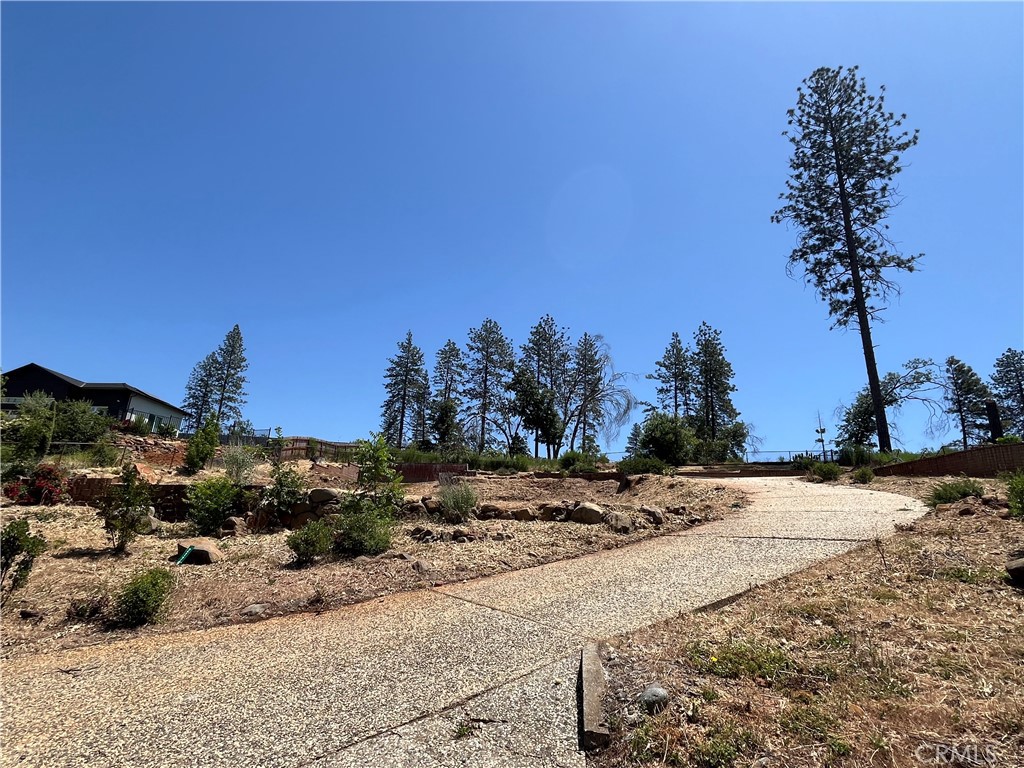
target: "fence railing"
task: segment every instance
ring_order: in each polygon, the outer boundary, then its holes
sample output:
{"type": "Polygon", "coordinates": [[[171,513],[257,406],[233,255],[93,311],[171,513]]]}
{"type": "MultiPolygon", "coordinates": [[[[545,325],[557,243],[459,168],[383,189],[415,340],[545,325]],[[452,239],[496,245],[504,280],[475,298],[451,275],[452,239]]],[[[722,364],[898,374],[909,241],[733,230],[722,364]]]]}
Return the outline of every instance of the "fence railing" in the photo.
{"type": "Polygon", "coordinates": [[[284,437],[276,455],[280,460],[311,459],[330,461],[338,463],[353,462],[358,447],[356,443],[326,441],[310,437],[284,437]]]}
{"type": "Polygon", "coordinates": [[[776,450],[762,449],[745,452],[744,460],[749,463],[791,462],[795,456],[802,455],[808,455],[821,460],[824,453],[824,461],[836,461],[840,452],[836,449],[824,449],[816,448],[797,450],[776,450]]]}

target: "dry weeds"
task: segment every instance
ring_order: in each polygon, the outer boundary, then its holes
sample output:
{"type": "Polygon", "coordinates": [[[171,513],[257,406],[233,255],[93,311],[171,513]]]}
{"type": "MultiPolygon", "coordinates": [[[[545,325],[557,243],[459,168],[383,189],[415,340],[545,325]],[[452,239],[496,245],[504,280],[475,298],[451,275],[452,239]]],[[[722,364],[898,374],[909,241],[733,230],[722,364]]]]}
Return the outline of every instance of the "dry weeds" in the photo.
{"type": "MultiPolygon", "coordinates": [[[[608,666],[612,682],[613,746],[590,760],[595,768],[632,765],[715,766],[859,766],[984,765],[1017,768],[1024,765],[1024,595],[1004,579],[1007,554],[1024,546],[1024,523],[977,503],[972,515],[934,511],[899,533],[755,590],[720,611],[684,615],[611,641],[608,666]],[[655,680],[673,694],[669,709],[653,717],[639,712],[635,696],[655,680]]],[[[867,487],[922,497],[940,478],[888,478],[867,487]]],[[[1001,482],[985,480],[987,491],[1006,491],[1001,482]]]]}

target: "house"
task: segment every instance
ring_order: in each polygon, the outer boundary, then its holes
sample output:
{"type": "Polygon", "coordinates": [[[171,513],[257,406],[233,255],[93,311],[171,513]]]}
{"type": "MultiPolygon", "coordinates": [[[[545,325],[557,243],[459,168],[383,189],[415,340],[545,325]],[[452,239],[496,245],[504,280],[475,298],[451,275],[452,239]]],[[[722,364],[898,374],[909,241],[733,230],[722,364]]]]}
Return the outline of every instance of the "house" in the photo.
{"type": "Polygon", "coordinates": [[[126,383],[91,383],[82,381],[33,363],[29,363],[4,374],[6,379],[2,404],[3,408],[14,408],[31,392],[42,391],[57,400],[83,400],[91,403],[94,409],[121,420],[147,419],[151,432],[168,423],[175,429],[180,428],[182,420],[188,416],[186,411],[126,383]]]}

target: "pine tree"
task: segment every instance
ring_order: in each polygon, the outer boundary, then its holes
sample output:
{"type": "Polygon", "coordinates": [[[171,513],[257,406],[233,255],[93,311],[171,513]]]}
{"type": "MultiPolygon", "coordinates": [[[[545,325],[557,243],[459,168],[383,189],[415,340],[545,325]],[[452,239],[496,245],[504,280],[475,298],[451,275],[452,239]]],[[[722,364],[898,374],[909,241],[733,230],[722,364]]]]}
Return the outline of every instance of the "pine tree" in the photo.
{"type": "Polygon", "coordinates": [[[466,365],[462,352],[456,343],[449,339],[436,355],[432,381],[438,402],[452,401],[458,409],[461,405],[461,391],[464,384],[466,372],[466,365]]]}
{"type": "Polygon", "coordinates": [[[945,366],[945,400],[948,406],[946,413],[953,417],[961,433],[962,446],[965,451],[969,444],[984,442],[988,423],[986,414],[985,401],[993,397],[988,388],[970,366],[953,357],[948,357],[945,366]]]}
{"type": "Polygon", "coordinates": [[[405,446],[405,436],[417,434],[426,439],[427,423],[426,404],[429,400],[429,385],[422,350],[414,344],[412,332],[408,331],[404,340],[398,343],[398,354],[388,360],[384,385],[386,397],[381,410],[382,414],[381,431],[387,444],[400,450],[405,446]]]}
{"type": "Polygon", "coordinates": [[[197,364],[190,374],[185,390],[185,397],[182,403],[182,407],[188,414],[185,424],[186,431],[197,432],[204,422],[206,417],[213,410],[214,385],[216,365],[216,354],[212,352],[205,358],[197,364]]]}
{"type": "Polygon", "coordinates": [[[609,439],[613,439],[628,420],[630,414],[638,403],[626,384],[627,374],[615,371],[608,345],[601,336],[584,333],[575,346],[571,371],[573,405],[570,417],[566,421],[572,425],[569,446],[574,451],[578,445],[583,448],[595,440],[599,431],[609,439]]]}
{"type": "Polygon", "coordinates": [[[569,371],[572,359],[572,348],[566,328],[560,328],[550,315],[544,315],[531,330],[527,342],[521,346],[524,364],[532,371],[539,391],[548,390],[555,407],[562,405],[560,414],[557,410],[555,414],[563,424],[561,432],[555,429],[556,423],[549,412],[542,420],[545,425],[546,438],[535,429],[534,456],[539,457],[539,443],[545,442],[550,456],[553,448],[556,455],[564,437],[564,424],[568,417],[569,403],[571,399],[569,371]]]}
{"type": "Polygon", "coordinates": [[[1008,348],[995,362],[994,369],[990,379],[992,394],[1000,410],[1000,416],[1006,427],[1006,432],[1024,438],[1024,351],[1008,348]]]}
{"type": "Polygon", "coordinates": [[[891,444],[869,322],[899,288],[888,276],[893,271],[913,271],[920,256],[900,256],[887,234],[886,217],[899,200],[892,180],[901,170],[900,155],[918,142],[918,134],[900,130],[905,117],[884,110],[884,85],[880,96],[868,95],[864,80],[857,77],[857,66],[850,69],[822,67],[814,71],[798,90],[797,107],[788,111],[790,129],[785,132],[793,147],[787,191],[779,196],[786,204],[772,215],[772,222],[793,222],[800,231],[798,244],[789,257],[787,271],[802,270],[806,282],[813,285],[828,307],[835,327],[857,326],[860,334],[881,451],[891,452],[891,444]]]}
{"type": "Polygon", "coordinates": [[[186,423],[191,431],[197,431],[204,424],[209,413],[213,413],[220,425],[242,420],[242,407],[247,403],[244,389],[247,379],[244,374],[248,367],[240,327],[236,324],[228,333],[220,346],[208,355],[194,367],[187,382],[182,407],[189,415],[186,423]]]}
{"type": "Polygon", "coordinates": [[[494,417],[498,398],[503,394],[506,384],[515,364],[513,348],[509,339],[505,337],[499,324],[490,318],[484,320],[480,327],[469,329],[466,359],[466,383],[463,394],[468,401],[468,414],[473,424],[476,450],[481,453],[487,448],[491,431],[491,421],[494,417]]]}
{"type": "Polygon", "coordinates": [[[218,424],[224,425],[230,421],[242,419],[242,406],[246,405],[244,386],[248,382],[244,374],[248,367],[240,327],[236,324],[227,335],[219,348],[215,352],[215,372],[213,380],[214,388],[212,405],[215,411],[218,424]]]}
{"type": "Polygon", "coordinates": [[[655,363],[657,370],[654,374],[648,374],[646,378],[660,382],[656,390],[659,403],[663,409],[676,418],[693,416],[693,351],[688,347],[683,347],[678,332],[673,332],[670,344],[666,349],[662,359],[655,363]]]}
{"type": "Polygon", "coordinates": [[[746,437],[746,427],[738,420],[739,414],[732,402],[731,395],[737,388],[731,383],[734,375],[732,366],[726,358],[720,332],[703,321],[694,335],[695,344],[692,357],[694,375],[695,409],[696,413],[692,420],[697,437],[703,442],[701,459],[721,461],[727,458],[740,456],[746,437]]]}

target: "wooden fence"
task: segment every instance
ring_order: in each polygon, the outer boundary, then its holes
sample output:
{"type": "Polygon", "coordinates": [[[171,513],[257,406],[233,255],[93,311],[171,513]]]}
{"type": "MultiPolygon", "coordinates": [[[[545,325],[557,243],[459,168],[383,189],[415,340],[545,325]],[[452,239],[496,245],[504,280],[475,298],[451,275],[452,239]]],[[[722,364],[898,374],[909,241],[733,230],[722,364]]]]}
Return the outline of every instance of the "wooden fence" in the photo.
{"type": "Polygon", "coordinates": [[[874,470],[876,475],[883,476],[897,475],[902,476],[941,476],[962,474],[979,477],[992,477],[1004,472],[1024,469],[1024,444],[979,446],[963,451],[910,461],[878,468],[874,470]]]}

